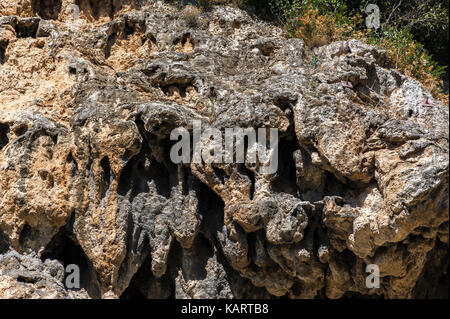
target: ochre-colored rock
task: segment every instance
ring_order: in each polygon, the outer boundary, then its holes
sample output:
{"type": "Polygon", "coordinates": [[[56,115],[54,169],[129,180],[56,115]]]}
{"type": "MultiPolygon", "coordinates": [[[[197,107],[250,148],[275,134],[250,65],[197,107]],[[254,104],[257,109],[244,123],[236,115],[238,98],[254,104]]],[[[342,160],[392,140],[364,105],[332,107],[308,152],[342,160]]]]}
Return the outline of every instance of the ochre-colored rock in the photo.
{"type": "Polygon", "coordinates": [[[220,5],[199,15],[195,25],[186,21],[183,11],[158,1],[134,1],[8,0],[0,2],[0,298],[128,298],[138,293],[148,298],[263,298],[268,297],[313,298],[371,297],[378,298],[448,298],[448,170],[449,166],[448,107],[435,100],[419,82],[387,67],[384,51],[355,40],[333,43],[309,51],[301,39],[286,39],[281,29],[252,18],[244,11],[220,5]],[[277,128],[279,133],[278,170],[273,174],[262,173],[257,164],[175,164],[170,160],[171,130],[182,126],[192,133],[194,120],[200,121],[203,128],[277,128]],[[74,291],[64,286],[65,267],[73,263],[80,267],[81,289],[74,291]],[[380,268],[380,288],[368,289],[366,266],[374,264],[380,268]],[[432,108],[421,105],[424,97],[434,102],[432,108]]]}

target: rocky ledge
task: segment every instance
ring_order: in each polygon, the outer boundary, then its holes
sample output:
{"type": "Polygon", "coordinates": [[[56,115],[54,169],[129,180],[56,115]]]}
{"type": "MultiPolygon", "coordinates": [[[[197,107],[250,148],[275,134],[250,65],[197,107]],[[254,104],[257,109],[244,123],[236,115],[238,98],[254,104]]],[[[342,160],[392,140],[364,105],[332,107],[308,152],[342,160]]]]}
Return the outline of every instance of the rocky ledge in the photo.
{"type": "Polygon", "coordinates": [[[0,5],[0,298],[337,298],[362,297],[385,298],[448,298],[448,223],[449,107],[434,99],[420,83],[388,67],[384,51],[354,40],[334,43],[310,50],[301,39],[287,39],[281,30],[238,9],[218,5],[190,20],[183,9],[153,1],[111,0],[5,0],[0,5]],[[279,167],[275,174],[262,174],[254,164],[175,164],[170,160],[171,130],[181,126],[191,131],[194,118],[205,128],[277,128],[279,132],[279,167]],[[80,288],[74,291],[65,286],[65,268],[72,263],[80,268],[80,288]],[[379,266],[379,288],[367,288],[367,265],[379,266]]]}

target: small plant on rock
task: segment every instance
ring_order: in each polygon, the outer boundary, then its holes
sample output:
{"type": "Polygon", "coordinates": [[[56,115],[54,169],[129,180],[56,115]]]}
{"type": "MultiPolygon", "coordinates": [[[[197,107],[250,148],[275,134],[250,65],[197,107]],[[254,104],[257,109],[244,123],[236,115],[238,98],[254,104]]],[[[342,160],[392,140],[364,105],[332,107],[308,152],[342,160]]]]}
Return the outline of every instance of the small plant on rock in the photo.
{"type": "Polygon", "coordinates": [[[198,23],[199,17],[202,12],[202,10],[201,9],[191,5],[189,5],[183,10],[183,14],[185,22],[186,22],[189,27],[194,27],[198,25],[198,23]]]}

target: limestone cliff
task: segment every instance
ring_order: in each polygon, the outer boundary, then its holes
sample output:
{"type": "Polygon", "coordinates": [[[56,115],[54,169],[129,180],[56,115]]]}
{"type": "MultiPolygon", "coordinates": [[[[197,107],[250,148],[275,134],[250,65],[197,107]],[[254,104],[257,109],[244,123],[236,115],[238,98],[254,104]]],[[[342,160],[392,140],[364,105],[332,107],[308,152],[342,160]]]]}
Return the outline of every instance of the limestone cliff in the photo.
{"type": "Polygon", "coordinates": [[[189,21],[182,9],[154,1],[112,0],[8,0],[0,2],[0,298],[135,298],[263,298],[270,297],[311,298],[371,297],[378,298],[425,298],[448,297],[448,201],[449,131],[448,107],[435,100],[420,83],[387,67],[385,52],[355,40],[333,43],[309,51],[300,39],[287,39],[280,29],[234,8],[219,5],[189,21]],[[279,166],[276,174],[262,174],[253,164],[174,164],[169,157],[171,147],[170,132],[179,126],[192,130],[192,120],[200,120],[204,128],[277,128],[279,132],[279,166]],[[64,285],[64,267],[68,264],[80,265],[82,290],[70,291],[64,285]],[[377,264],[380,270],[380,289],[366,287],[366,265],[377,264]]]}

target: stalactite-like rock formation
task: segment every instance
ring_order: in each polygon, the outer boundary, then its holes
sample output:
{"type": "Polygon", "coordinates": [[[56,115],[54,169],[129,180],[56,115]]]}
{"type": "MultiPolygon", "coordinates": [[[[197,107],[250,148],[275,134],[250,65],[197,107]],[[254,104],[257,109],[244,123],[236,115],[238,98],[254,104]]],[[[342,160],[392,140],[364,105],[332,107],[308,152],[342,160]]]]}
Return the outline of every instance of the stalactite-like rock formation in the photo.
{"type": "Polygon", "coordinates": [[[0,5],[0,298],[56,297],[61,298],[113,297],[182,298],[262,298],[266,297],[331,298],[371,296],[377,298],[425,298],[448,297],[448,107],[432,99],[433,107],[421,104],[430,94],[418,82],[387,67],[384,52],[355,40],[331,44],[309,51],[300,39],[286,39],[280,29],[254,19],[241,10],[220,6],[200,15],[195,26],[188,25],[179,9],[157,2],[133,1],[5,0],[0,5]],[[204,128],[277,128],[279,132],[279,167],[275,174],[262,174],[253,164],[195,164],[175,165],[169,157],[171,147],[170,132],[179,126],[192,130],[192,120],[200,120],[204,128]],[[81,272],[81,290],[73,291],[64,288],[64,266],[77,263],[81,272]],[[375,264],[380,268],[380,289],[366,288],[366,265],[375,264]],[[352,82],[352,88],[342,85],[342,81],[352,82]]]}

